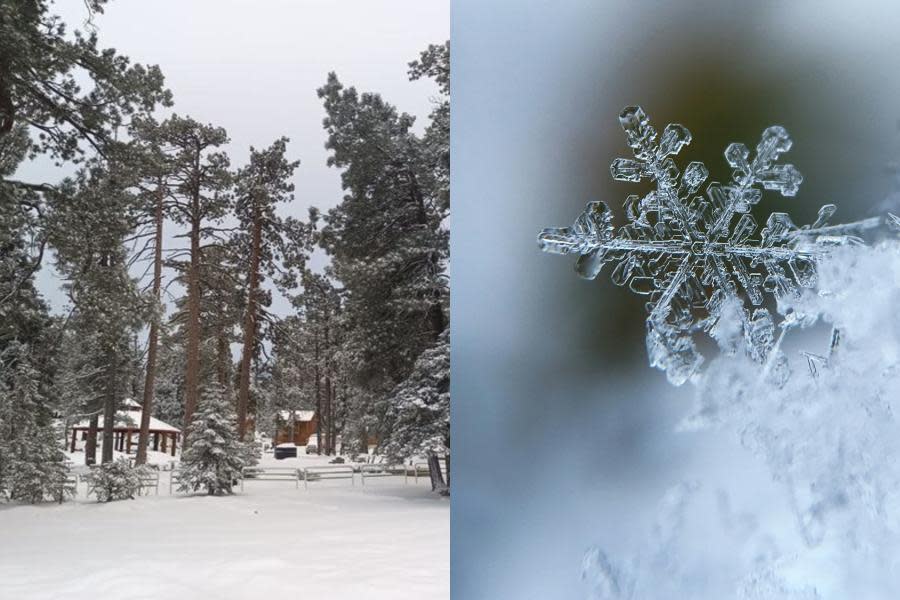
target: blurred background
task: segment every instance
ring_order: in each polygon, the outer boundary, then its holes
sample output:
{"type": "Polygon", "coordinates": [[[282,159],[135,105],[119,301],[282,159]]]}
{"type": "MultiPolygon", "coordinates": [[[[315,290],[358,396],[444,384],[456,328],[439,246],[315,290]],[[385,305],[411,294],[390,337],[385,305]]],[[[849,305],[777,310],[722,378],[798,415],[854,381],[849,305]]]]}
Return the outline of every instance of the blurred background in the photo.
{"type": "Polygon", "coordinates": [[[574,258],[541,254],[535,240],[541,227],[570,225],[589,200],[606,200],[623,225],[622,202],[629,193],[647,193],[649,185],[613,182],[608,165],[617,156],[631,157],[616,117],[625,105],[641,104],[659,132],[671,121],[687,126],[694,139],[676,158],[680,167],[699,159],[709,167],[711,180],[728,181],[730,171],[721,153],[732,140],[754,148],[765,126],[783,124],[794,138],[794,147],[782,160],[797,165],[805,179],[795,199],[767,193],[753,212],[761,224],[772,211],[789,211],[797,225],[812,222],[821,204],[838,204],[837,222],[882,212],[896,185],[889,165],[899,159],[898,124],[900,117],[900,5],[887,2],[694,2],[454,0],[452,18],[453,65],[452,178],[455,211],[452,241],[452,377],[455,496],[453,500],[452,583],[455,598],[582,598],[588,590],[579,580],[582,555],[594,543],[621,552],[645,539],[659,498],[676,482],[720,472],[719,485],[753,485],[757,501],[779,494],[760,465],[726,435],[674,431],[691,406],[691,387],[673,388],[646,361],[643,300],[611,283],[605,270],[594,282],[581,281],[573,271],[574,258]]]}

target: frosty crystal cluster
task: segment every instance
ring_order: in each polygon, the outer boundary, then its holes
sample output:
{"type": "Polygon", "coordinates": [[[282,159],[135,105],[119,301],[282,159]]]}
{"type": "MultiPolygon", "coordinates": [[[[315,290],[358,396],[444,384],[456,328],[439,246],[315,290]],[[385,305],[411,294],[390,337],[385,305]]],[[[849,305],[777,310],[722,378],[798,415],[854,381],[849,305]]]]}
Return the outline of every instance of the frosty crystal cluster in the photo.
{"type": "MultiPolygon", "coordinates": [[[[784,376],[785,360],[779,349],[775,317],[764,305],[767,298],[778,301],[816,283],[816,262],[830,247],[858,242],[854,234],[881,224],[878,218],[830,227],[827,222],[836,209],[832,204],[821,207],[816,223],[798,228],[787,213],[772,213],[761,230],[749,210],[761,200],[763,190],[777,191],[784,196],[795,196],[803,177],[793,165],[778,163],[780,156],[791,148],[792,141],[784,127],[774,126],[765,129],[753,155],[745,145],[732,142],[724,152],[727,162],[734,169],[730,183],[710,182],[703,188],[709,173],[703,162],[691,162],[681,172],[672,157],[691,141],[691,134],[683,125],[669,124],[659,136],[641,107],[625,108],[619,118],[635,158],[618,158],[611,163],[611,174],[617,180],[635,182],[650,180],[656,188],[644,196],[629,195],[623,203],[628,224],[615,228],[610,207],[601,201],[589,203],[571,227],[544,229],[539,236],[540,247],[547,252],[579,255],[575,269],[583,278],[592,279],[609,263],[613,282],[647,297],[647,346],[650,364],[665,371],[670,381],[679,386],[696,373],[703,360],[693,338],[698,331],[708,332],[728,352],[735,352],[741,338],[746,352],[776,378],[784,376]],[[738,336],[716,329],[723,312],[737,310],[742,329],[738,336]]],[[[785,331],[803,317],[790,314],[778,324],[785,331]]]]}

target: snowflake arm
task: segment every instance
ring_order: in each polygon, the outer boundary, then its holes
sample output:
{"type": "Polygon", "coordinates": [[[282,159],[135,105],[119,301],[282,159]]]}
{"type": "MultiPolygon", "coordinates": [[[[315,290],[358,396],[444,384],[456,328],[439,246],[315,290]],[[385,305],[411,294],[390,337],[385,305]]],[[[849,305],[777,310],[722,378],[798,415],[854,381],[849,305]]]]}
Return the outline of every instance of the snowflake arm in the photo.
{"type": "MultiPolygon", "coordinates": [[[[753,158],[745,145],[732,142],[725,151],[725,158],[734,171],[729,184],[708,183],[704,195],[696,195],[709,175],[702,162],[690,162],[682,174],[672,158],[691,142],[691,134],[684,126],[670,123],[659,137],[642,108],[635,106],[625,108],[619,118],[634,158],[616,158],[611,165],[611,174],[616,180],[634,182],[650,180],[656,188],[644,196],[630,195],[624,202],[627,224],[615,229],[612,211],[605,202],[590,202],[571,227],[543,229],[537,241],[546,253],[577,254],[576,271],[582,277],[593,280],[607,263],[612,264],[612,281],[648,297],[647,344],[650,364],[665,371],[671,382],[679,386],[696,373],[703,360],[692,338],[699,331],[709,332],[726,351],[734,351],[734,340],[726,339],[715,328],[725,306],[734,306],[734,299],[746,298],[754,308],[752,312],[740,302],[741,333],[747,353],[777,375],[782,363],[774,318],[768,309],[761,307],[767,296],[779,300],[816,284],[816,261],[833,246],[856,242],[858,234],[888,222],[900,229],[900,220],[891,215],[844,225],[826,224],[835,211],[835,205],[823,205],[814,224],[798,228],[786,213],[772,213],[756,239],[758,225],[749,210],[761,200],[763,190],[777,191],[787,197],[796,195],[803,177],[792,164],[778,164],[779,157],[791,148],[792,142],[784,127],[774,126],[764,130],[753,158]]],[[[785,320],[780,324],[783,332],[803,320],[785,320]]]]}

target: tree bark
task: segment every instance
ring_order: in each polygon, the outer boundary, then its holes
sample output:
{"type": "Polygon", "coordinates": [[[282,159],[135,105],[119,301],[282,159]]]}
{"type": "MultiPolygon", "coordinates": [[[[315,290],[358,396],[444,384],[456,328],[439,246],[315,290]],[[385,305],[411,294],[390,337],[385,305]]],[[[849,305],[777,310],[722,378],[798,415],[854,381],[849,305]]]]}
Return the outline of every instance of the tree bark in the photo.
{"type": "Polygon", "coordinates": [[[316,411],[317,425],[316,424],[317,448],[317,455],[321,455],[322,451],[322,426],[323,422],[320,378],[319,357],[319,340],[317,331],[315,341],[315,363],[314,367],[315,385],[316,411]]]}
{"type": "Polygon", "coordinates": [[[448,490],[448,485],[445,483],[443,475],[441,471],[439,457],[434,453],[428,453],[428,459],[429,471],[432,488],[433,491],[444,493],[448,490]]]}
{"type": "Polygon", "coordinates": [[[228,377],[229,348],[228,339],[225,330],[221,329],[217,336],[217,380],[220,386],[227,388],[229,384],[228,377]]]}
{"type": "Polygon", "coordinates": [[[9,80],[9,74],[10,68],[9,61],[4,57],[0,62],[0,140],[12,130],[15,123],[15,106],[12,97],[9,80]]]}
{"type": "MultiPolygon", "coordinates": [[[[439,290],[435,289],[434,294],[434,303],[429,306],[428,313],[428,318],[435,341],[444,330],[447,324],[447,320],[441,302],[441,295],[439,290]]],[[[409,168],[407,174],[409,178],[411,199],[416,207],[418,224],[424,226],[428,227],[428,219],[424,197],[418,183],[415,173],[409,168]]],[[[436,272],[438,268],[438,255],[434,252],[430,252],[428,256],[428,261],[430,266],[436,272]]]]}
{"type": "Polygon", "coordinates": [[[331,381],[330,376],[326,375],[326,394],[327,402],[326,411],[328,415],[327,428],[327,451],[328,455],[335,454],[334,428],[333,419],[333,385],[331,381]]]}
{"type": "Polygon", "coordinates": [[[237,408],[238,430],[238,438],[243,441],[247,430],[247,419],[251,370],[251,364],[256,344],[257,324],[257,299],[259,284],[259,276],[261,245],[261,217],[258,206],[254,210],[254,218],[252,228],[247,304],[244,321],[243,344],[240,372],[240,381],[237,408]]]}
{"type": "Polygon", "coordinates": [[[113,461],[114,444],[114,432],[116,405],[116,388],[115,384],[116,374],[116,358],[109,355],[109,363],[107,367],[109,371],[107,378],[107,387],[104,402],[104,422],[102,440],[102,447],[101,462],[105,464],[113,461]]]}
{"type": "Polygon", "coordinates": [[[153,300],[156,305],[150,327],[148,339],[148,351],[143,396],[141,421],[136,460],[136,464],[145,464],[147,459],[147,449],[149,438],[149,427],[155,389],[155,383],[158,337],[162,263],[163,219],[164,215],[163,211],[164,191],[161,181],[158,181],[155,216],[155,229],[154,268],[152,294],[153,300]]]}
{"type": "Polygon", "coordinates": [[[188,312],[186,358],[184,427],[185,433],[183,444],[185,448],[189,443],[186,436],[199,400],[201,317],[199,274],[200,266],[200,230],[201,222],[199,200],[199,183],[193,190],[191,218],[190,245],[190,262],[188,270],[188,312]]]}
{"type": "Polygon", "coordinates": [[[325,426],[326,428],[326,455],[330,455],[334,452],[333,427],[332,396],[332,390],[331,367],[329,347],[330,343],[329,314],[326,309],[324,339],[325,362],[324,367],[325,401],[324,412],[326,416],[325,426]]]}
{"type": "Polygon", "coordinates": [[[451,457],[448,452],[445,456],[446,481],[448,489],[451,485],[451,457]]]}
{"type": "Polygon", "coordinates": [[[91,416],[89,423],[85,448],[85,465],[92,465],[96,464],[97,434],[99,420],[99,416],[95,414],[91,416]]]}

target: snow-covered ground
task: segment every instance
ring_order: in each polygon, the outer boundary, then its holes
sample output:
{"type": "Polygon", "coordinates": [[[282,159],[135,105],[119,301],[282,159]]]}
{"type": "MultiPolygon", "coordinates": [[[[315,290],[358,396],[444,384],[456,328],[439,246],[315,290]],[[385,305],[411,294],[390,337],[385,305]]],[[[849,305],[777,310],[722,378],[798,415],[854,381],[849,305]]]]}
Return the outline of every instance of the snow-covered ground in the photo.
{"type": "MultiPolygon", "coordinates": [[[[86,498],[84,484],[80,484],[78,500],[60,505],[18,506],[0,504],[0,597],[19,600],[146,599],[165,597],[240,600],[273,597],[298,598],[422,600],[449,598],[449,554],[450,524],[449,499],[432,496],[427,478],[405,484],[402,476],[367,480],[365,487],[345,480],[311,482],[309,492],[291,482],[248,481],[243,492],[230,497],[168,496],[168,472],[161,472],[160,494],[105,504],[86,498]]],[[[300,467],[327,463],[326,457],[308,456],[276,461],[268,454],[261,466],[300,467]]]]}

